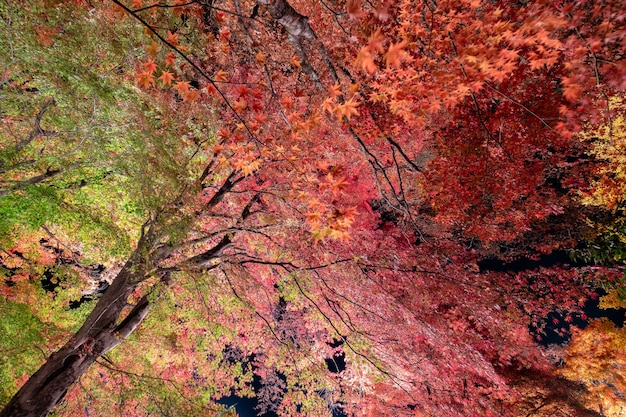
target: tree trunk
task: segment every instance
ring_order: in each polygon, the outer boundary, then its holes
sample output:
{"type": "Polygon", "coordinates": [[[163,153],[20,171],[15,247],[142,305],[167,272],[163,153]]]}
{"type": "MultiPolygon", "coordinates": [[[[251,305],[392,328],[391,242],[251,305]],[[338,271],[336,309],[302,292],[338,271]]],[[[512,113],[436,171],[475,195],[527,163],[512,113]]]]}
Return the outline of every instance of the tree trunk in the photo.
{"type": "Polygon", "coordinates": [[[122,342],[144,319],[150,307],[147,296],[141,299],[120,322],[120,317],[135,286],[145,278],[145,262],[148,246],[145,236],[141,237],[137,248],[99,301],[78,332],[61,348],[50,356],[47,360],[15,395],[0,413],[0,417],[44,417],[61,401],[68,390],[95,360],[122,342]]]}

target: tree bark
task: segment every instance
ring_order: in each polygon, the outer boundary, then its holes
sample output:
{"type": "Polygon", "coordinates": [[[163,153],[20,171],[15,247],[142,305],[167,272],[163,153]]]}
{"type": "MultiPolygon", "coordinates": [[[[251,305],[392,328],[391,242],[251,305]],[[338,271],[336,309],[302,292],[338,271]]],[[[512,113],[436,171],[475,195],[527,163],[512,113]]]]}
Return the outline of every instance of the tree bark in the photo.
{"type": "MultiPolygon", "coordinates": [[[[154,223],[148,222],[142,228],[142,233],[136,248],[124,266],[100,299],[77,333],[61,348],[50,356],[37,372],[31,376],[0,413],[0,417],[45,417],[63,398],[66,393],[82,374],[100,357],[124,341],[142,322],[152,306],[147,292],[127,314],[123,314],[129,307],[128,298],[139,283],[149,277],[158,261],[168,257],[168,250],[161,254],[156,247],[157,236],[154,223]]],[[[225,235],[211,248],[182,262],[183,267],[199,270],[211,270],[211,261],[221,256],[225,249],[229,247],[233,239],[232,235],[225,235]]],[[[251,207],[260,197],[256,194],[249,202],[242,214],[242,220],[252,214],[251,207]]],[[[170,271],[166,268],[157,273],[161,275],[161,282],[170,283],[170,271]]],[[[226,182],[225,187],[230,187],[238,181],[226,182]]]]}
{"type": "Polygon", "coordinates": [[[147,296],[142,298],[122,320],[122,313],[127,305],[127,301],[135,286],[146,277],[146,258],[149,247],[149,239],[142,235],[137,248],[101,298],[80,329],[64,346],[50,356],[34,375],[20,389],[0,413],[0,417],[44,417],[61,401],[68,390],[85,371],[101,356],[122,342],[144,319],[150,307],[147,296]]]}
{"type": "Polygon", "coordinates": [[[302,71],[313,79],[319,86],[320,80],[319,76],[310,63],[303,42],[304,40],[311,41],[315,40],[316,36],[313,30],[309,24],[309,18],[299,13],[285,0],[258,0],[258,3],[265,5],[273,19],[275,19],[286,31],[288,35],[287,39],[294,49],[295,54],[297,55],[301,62],[302,71]]]}

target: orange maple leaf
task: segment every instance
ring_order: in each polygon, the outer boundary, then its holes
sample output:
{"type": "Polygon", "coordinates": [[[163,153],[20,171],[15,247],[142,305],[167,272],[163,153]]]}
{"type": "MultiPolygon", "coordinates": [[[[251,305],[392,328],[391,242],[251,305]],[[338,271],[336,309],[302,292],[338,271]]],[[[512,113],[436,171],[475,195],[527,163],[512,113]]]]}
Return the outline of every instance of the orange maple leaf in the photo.
{"type": "Polygon", "coordinates": [[[571,102],[575,101],[579,98],[583,91],[583,87],[576,83],[576,80],[568,77],[562,77],[563,90],[563,94],[566,99],[571,102]]]}
{"type": "Polygon", "coordinates": [[[240,100],[234,101],[232,104],[233,109],[238,113],[239,113],[246,109],[247,105],[247,103],[245,100],[241,99],[240,100]]]}
{"type": "Polygon", "coordinates": [[[342,94],[341,89],[341,85],[337,82],[331,87],[331,91],[330,92],[332,97],[337,97],[341,95],[342,94]]]}
{"type": "Polygon", "coordinates": [[[155,81],[152,73],[145,71],[142,72],[137,74],[136,77],[138,81],[138,85],[147,89],[155,85],[155,81]]]}
{"type": "Polygon", "coordinates": [[[218,143],[214,145],[213,150],[214,154],[216,155],[222,152],[225,148],[222,144],[218,143]]]}
{"type": "Polygon", "coordinates": [[[372,53],[380,52],[384,52],[384,48],[383,44],[386,40],[386,37],[382,34],[380,29],[377,29],[369,38],[367,48],[372,53]]]}
{"type": "Polygon", "coordinates": [[[145,71],[151,74],[155,72],[157,68],[157,67],[153,59],[151,59],[146,62],[141,64],[144,67],[145,71]]]}
{"type": "Polygon", "coordinates": [[[311,226],[311,230],[318,230],[321,223],[322,218],[322,214],[318,211],[308,211],[305,215],[307,221],[310,225],[311,226]]]}
{"type": "Polygon", "coordinates": [[[179,40],[179,35],[176,33],[172,33],[172,32],[168,30],[166,41],[168,43],[174,46],[178,46],[179,40]]]}
{"type": "Polygon", "coordinates": [[[363,46],[359,52],[355,60],[355,65],[359,65],[371,75],[377,71],[377,67],[373,59],[372,60],[372,55],[367,46],[363,46]]]}
{"type": "Polygon", "coordinates": [[[217,73],[215,76],[215,81],[218,82],[226,82],[228,81],[227,74],[225,71],[221,70],[217,72],[217,73]]]}
{"type": "Polygon", "coordinates": [[[357,107],[361,104],[353,100],[353,98],[349,99],[342,104],[335,107],[335,113],[340,121],[344,115],[348,121],[352,118],[350,117],[354,115],[358,116],[359,114],[357,107]]]}
{"type": "Polygon", "coordinates": [[[188,101],[191,103],[195,102],[200,96],[200,94],[198,90],[192,89],[194,90],[190,90],[185,93],[183,98],[183,102],[187,102],[188,101]]]}
{"type": "Polygon", "coordinates": [[[387,68],[394,67],[400,67],[401,63],[409,59],[409,56],[405,49],[408,44],[406,41],[402,41],[402,42],[390,45],[386,54],[385,55],[387,68]]]}
{"type": "Polygon", "coordinates": [[[183,81],[179,81],[181,82],[177,82],[173,88],[177,91],[180,96],[184,96],[184,94],[188,92],[190,88],[190,86],[189,82],[183,81]]]}
{"type": "Polygon", "coordinates": [[[280,103],[282,108],[286,110],[289,110],[293,108],[294,107],[294,103],[292,98],[291,97],[287,95],[284,95],[280,98],[279,103],[280,103]]]}
{"type": "Polygon", "coordinates": [[[174,79],[174,78],[173,74],[167,71],[162,71],[162,73],[159,79],[162,83],[163,86],[171,86],[172,82],[174,79]]]}
{"type": "Polygon", "coordinates": [[[329,113],[333,113],[334,110],[336,106],[335,105],[335,100],[332,98],[327,98],[322,104],[322,110],[329,113]]]}
{"type": "Polygon", "coordinates": [[[256,159],[250,162],[242,161],[237,161],[233,164],[235,168],[240,170],[245,177],[251,175],[260,168],[261,163],[261,159],[256,159]]]}

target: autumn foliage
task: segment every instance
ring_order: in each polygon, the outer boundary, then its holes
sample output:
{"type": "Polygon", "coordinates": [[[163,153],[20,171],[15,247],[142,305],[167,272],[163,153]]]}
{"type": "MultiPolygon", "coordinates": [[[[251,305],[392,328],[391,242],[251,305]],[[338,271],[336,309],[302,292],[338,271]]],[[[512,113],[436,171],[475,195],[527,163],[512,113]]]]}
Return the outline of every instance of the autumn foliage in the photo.
{"type": "MultiPolygon", "coordinates": [[[[3,302],[29,305],[32,316],[46,318],[45,297],[63,300],[65,310],[90,281],[81,250],[107,267],[110,287],[77,323],[47,334],[46,361],[34,377],[12,375],[20,389],[0,415],[43,415],[60,400],[57,416],[101,413],[202,415],[223,412],[216,400],[233,395],[258,397],[260,410],[292,415],[486,416],[545,415],[557,409],[578,416],[597,415],[578,383],[599,379],[592,372],[555,371],[559,355],[573,365],[592,337],[619,338],[619,333],[599,323],[575,334],[572,350],[542,348],[548,314],[584,319],[583,307],[599,285],[619,287],[622,273],[618,265],[579,267],[552,265],[514,270],[484,267],[486,260],[504,263],[573,248],[598,235],[594,220],[621,206],[621,157],[606,149],[621,149],[626,63],[626,12],[620,2],[392,1],[231,0],[227,1],[116,1],[34,2],[22,13],[14,1],[1,8],[6,17],[32,13],[43,21],[35,35],[40,48],[59,48],[76,33],[66,15],[106,32],[106,41],[85,31],[81,34],[99,46],[97,56],[84,56],[85,80],[110,80],[111,85],[93,87],[93,118],[108,116],[115,127],[100,128],[104,139],[85,145],[66,128],[57,147],[41,145],[56,138],[63,116],[45,118],[54,102],[62,113],[65,103],[33,99],[18,78],[27,72],[41,90],[61,82],[23,58],[8,66],[1,86],[20,100],[36,102],[30,119],[17,110],[2,116],[2,141],[11,152],[2,153],[0,194],[13,225],[0,224],[4,283],[0,287],[3,302]],[[65,265],[75,258],[61,282],[74,298],[32,292],[41,274],[53,265],[65,265]],[[44,194],[47,210],[23,215],[6,207],[44,194]],[[134,243],[99,252],[94,241],[134,235],[134,243]],[[82,247],[77,231],[97,223],[101,234],[87,233],[82,247]],[[331,373],[325,362],[341,357],[346,366],[331,373]],[[600,146],[589,139],[590,132],[604,132],[600,146]],[[84,206],[85,216],[67,216],[84,206]],[[113,49],[128,41],[123,54],[113,49]],[[41,244],[56,241],[56,251],[41,244]]],[[[91,104],[73,88],[57,89],[91,104]]],[[[586,395],[605,395],[591,387],[586,395]]]]}

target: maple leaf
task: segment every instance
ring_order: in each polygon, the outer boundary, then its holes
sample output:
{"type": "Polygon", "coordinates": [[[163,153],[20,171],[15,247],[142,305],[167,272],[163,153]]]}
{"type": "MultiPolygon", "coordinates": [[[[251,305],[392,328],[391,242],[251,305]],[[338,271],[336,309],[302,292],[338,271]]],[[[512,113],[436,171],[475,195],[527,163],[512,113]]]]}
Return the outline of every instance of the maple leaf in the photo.
{"type": "Polygon", "coordinates": [[[145,72],[152,74],[156,71],[157,67],[153,59],[151,59],[146,62],[141,64],[144,68],[145,72]]]}
{"type": "Polygon", "coordinates": [[[167,35],[166,42],[174,46],[178,46],[179,41],[179,37],[178,33],[172,33],[172,32],[168,30],[167,35]]]}
{"type": "Polygon", "coordinates": [[[218,96],[218,92],[214,85],[215,84],[210,83],[208,84],[207,84],[205,88],[206,90],[206,94],[209,96],[218,96]]]}
{"type": "Polygon", "coordinates": [[[155,85],[155,81],[152,73],[145,71],[142,72],[137,74],[136,77],[138,81],[138,85],[147,89],[151,88],[150,87],[155,85]]]}
{"type": "Polygon", "coordinates": [[[162,73],[159,79],[164,87],[167,86],[171,86],[172,82],[174,79],[174,78],[173,74],[167,71],[162,71],[162,73]]]}
{"type": "Polygon", "coordinates": [[[409,59],[410,58],[408,54],[405,49],[408,44],[405,40],[395,44],[391,44],[388,49],[385,55],[386,63],[386,68],[395,67],[400,67],[401,63],[409,59]]]}
{"type": "Polygon", "coordinates": [[[186,81],[180,81],[175,84],[173,88],[176,90],[181,97],[190,90],[190,83],[186,81]]]}
{"type": "Polygon", "coordinates": [[[332,98],[326,98],[322,104],[321,107],[324,112],[332,113],[334,112],[336,107],[336,103],[334,99],[332,98]]]}
{"type": "Polygon", "coordinates": [[[345,189],[348,184],[347,180],[342,175],[336,176],[329,172],[325,178],[325,183],[330,189],[334,195],[345,189]]]}
{"type": "Polygon", "coordinates": [[[168,66],[173,66],[175,63],[176,56],[175,55],[173,52],[170,52],[166,55],[165,60],[165,65],[168,66]]]}
{"type": "Polygon", "coordinates": [[[264,64],[266,59],[266,55],[261,52],[258,52],[255,56],[255,61],[256,59],[257,64],[262,65],[264,64]]]}
{"type": "Polygon", "coordinates": [[[229,29],[227,28],[221,28],[219,32],[220,40],[224,42],[226,42],[230,39],[231,33],[229,29]]]}
{"type": "Polygon", "coordinates": [[[267,115],[264,113],[256,113],[254,119],[255,121],[261,124],[265,123],[267,120],[267,115]]]}
{"type": "Polygon", "coordinates": [[[310,225],[312,231],[318,230],[321,223],[322,217],[322,213],[318,211],[308,211],[305,215],[307,221],[310,225]]]}
{"type": "Polygon", "coordinates": [[[299,69],[301,69],[301,62],[300,58],[296,55],[294,55],[291,62],[293,66],[299,69]]]}
{"type": "Polygon", "coordinates": [[[374,74],[378,69],[378,68],[373,59],[370,51],[367,46],[363,46],[360,50],[354,62],[355,64],[360,66],[370,74],[374,74]]]}
{"type": "Polygon", "coordinates": [[[339,240],[347,240],[350,236],[348,232],[339,228],[329,227],[327,232],[327,236],[332,239],[339,240]]]}
{"type": "Polygon", "coordinates": [[[227,82],[228,80],[227,75],[228,75],[225,71],[221,70],[220,70],[215,74],[215,78],[214,78],[216,82],[227,82]]]}
{"type": "Polygon", "coordinates": [[[160,45],[159,45],[153,40],[150,45],[146,46],[145,48],[149,55],[153,57],[156,57],[160,49],[160,45]]]}
{"type": "Polygon", "coordinates": [[[232,104],[233,108],[236,112],[240,113],[244,110],[245,110],[247,106],[247,102],[243,99],[239,99],[239,100],[233,102],[232,104]]]}
{"type": "Polygon", "coordinates": [[[225,148],[222,144],[216,143],[213,148],[213,153],[217,155],[218,154],[222,152],[225,148]]]}
{"type": "Polygon", "coordinates": [[[361,104],[353,100],[354,97],[346,101],[342,104],[335,107],[335,113],[340,121],[344,116],[349,121],[353,115],[359,116],[359,113],[357,107],[361,104]]]}
{"type": "Polygon", "coordinates": [[[280,103],[282,108],[286,110],[290,110],[294,107],[294,102],[291,96],[285,95],[284,95],[280,98],[279,103],[280,103]]]}
{"type": "Polygon", "coordinates": [[[191,89],[185,93],[183,98],[183,102],[187,102],[188,101],[191,103],[195,102],[200,96],[200,92],[195,89],[191,89]]]}
{"type": "Polygon", "coordinates": [[[562,77],[563,90],[563,94],[566,99],[571,102],[576,101],[580,96],[583,91],[583,89],[574,79],[566,77],[562,77]]]}
{"type": "Polygon", "coordinates": [[[380,29],[377,29],[368,39],[367,49],[372,53],[380,52],[380,53],[384,52],[384,47],[383,45],[387,38],[382,33],[380,29]]]}
{"type": "Polygon", "coordinates": [[[341,86],[337,81],[331,88],[331,92],[330,90],[331,96],[331,97],[335,98],[340,96],[342,94],[341,91],[341,86]]]}
{"type": "Polygon", "coordinates": [[[247,176],[251,175],[260,168],[262,161],[261,159],[254,159],[256,160],[250,162],[246,164],[242,164],[240,168],[243,175],[247,176]]]}

